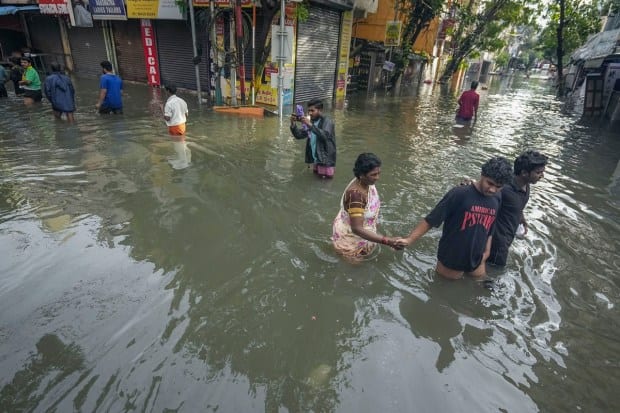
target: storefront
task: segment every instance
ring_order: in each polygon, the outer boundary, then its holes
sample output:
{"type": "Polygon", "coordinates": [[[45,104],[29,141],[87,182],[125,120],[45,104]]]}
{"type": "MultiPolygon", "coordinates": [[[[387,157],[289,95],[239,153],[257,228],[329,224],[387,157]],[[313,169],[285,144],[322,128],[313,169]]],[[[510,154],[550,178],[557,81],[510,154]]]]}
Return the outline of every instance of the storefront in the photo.
{"type": "Polygon", "coordinates": [[[84,27],[71,27],[69,30],[69,39],[74,66],[74,73],[81,77],[91,78],[98,77],[101,73],[100,61],[109,60],[107,54],[102,21],[93,21],[93,27],[88,28],[84,27]]]}
{"type": "Polygon", "coordinates": [[[54,15],[32,13],[26,15],[26,22],[28,29],[32,46],[31,51],[36,68],[44,72],[49,71],[49,65],[56,62],[64,65],[64,54],[59,23],[59,20],[63,18],[62,16],[58,17],[54,15]]]}
{"type": "Polygon", "coordinates": [[[142,52],[142,43],[140,23],[140,19],[131,19],[126,21],[115,21],[111,23],[112,27],[118,67],[117,66],[116,71],[123,80],[134,81],[147,83],[147,76],[144,55],[142,52]]]}
{"type": "MultiPolygon", "coordinates": [[[[173,83],[178,87],[197,90],[191,30],[189,23],[185,21],[164,21],[160,20],[155,22],[155,30],[157,42],[162,83],[173,83]]],[[[197,30],[197,44],[201,60],[198,65],[200,74],[201,90],[209,91],[209,83],[207,32],[197,30]]]]}
{"type": "Polygon", "coordinates": [[[294,103],[303,103],[315,98],[330,100],[334,97],[339,53],[339,43],[341,28],[342,11],[353,8],[351,3],[325,1],[309,3],[309,15],[306,21],[297,23],[297,42],[295,68],[294,103]]]}
{"type": "Polygon", "coordinates": [[[69,28],[69,39],[74,66],[74,72],[79,76],[92,78],[97,77],[101,74],[100,62],[104,60],[116,61],[112,47],[110,20],[123,21],[127,19],[123,0],[114,0],[112,7],[109,0],[88,0],[88,11],[91,15],[83,19],[79,19],[79,13],[74,9],[76,26],[69,28]]]}

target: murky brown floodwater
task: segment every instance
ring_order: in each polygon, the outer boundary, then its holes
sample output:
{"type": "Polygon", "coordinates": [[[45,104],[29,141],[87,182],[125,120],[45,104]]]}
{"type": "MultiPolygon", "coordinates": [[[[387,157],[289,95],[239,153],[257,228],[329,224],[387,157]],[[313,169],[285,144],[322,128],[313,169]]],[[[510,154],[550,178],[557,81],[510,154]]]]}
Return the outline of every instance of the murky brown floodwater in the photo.
{"type": "Polygon", "coordinates": [[[303,163],[303,143],[293,140],[277,118],[241,119],[197,110],[194,97],[187,97],[191,111],[188,131],[193,164],[185,170],[174,170],[166,159],[176,153],[145,86],[128,86],[125,116],[101,118],[90,109],[96,98],[97,81],[80,81],[76,126],[53,121],[48,104],[27,109],[13,99],[0,101],[0,412],[34,411],[323,412],[612,412],[619,404],[619,341],[620,136],[584,127],[561,110],[544,81],[503,81],[482,92],[481,119],[473,130],[452,129],[455,97],[423,85],[415,96],[351,98],[344,109],[328,111],[336,119],[339,157],[334,181],[316,180],[303,163]],[[544,181],[535,186],[526,212],[531,226],[526,241],[515,241],[506,270],[491,272],[499,287],[490,292],[469,279],[450,283],[433,274],[439,230],[434,230],[405,253],[384,248],[369,261],[355,266],[338,258],[329,241],[332,221],[358,152],[373,151],[385,161],[378,189],[382,198],[382,232],[405,235],[462,176],[476,177],[482,162],[496,153],[511,158],[533,146],[552,157],[544,181]]]}

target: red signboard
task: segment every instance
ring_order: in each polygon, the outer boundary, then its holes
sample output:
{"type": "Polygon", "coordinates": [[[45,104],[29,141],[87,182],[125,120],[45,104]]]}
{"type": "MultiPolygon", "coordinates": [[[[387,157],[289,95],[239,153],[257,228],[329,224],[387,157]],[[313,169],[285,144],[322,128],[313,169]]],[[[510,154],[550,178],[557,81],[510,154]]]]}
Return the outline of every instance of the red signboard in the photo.
{"type": "Polygon", "coordinates": [[[70,5],[68,0],[39,0],[39,9],[41,14],[64,15],[68,15],[70,12],[70,5]]]}
{"type": "Polygon", "coordinates": [[[150,85],[160,85],[160,74],[155,37],[154,29],[149,19],[141,19],[141,27],[142,41],[146,66],[148,83],[150,85]]]}

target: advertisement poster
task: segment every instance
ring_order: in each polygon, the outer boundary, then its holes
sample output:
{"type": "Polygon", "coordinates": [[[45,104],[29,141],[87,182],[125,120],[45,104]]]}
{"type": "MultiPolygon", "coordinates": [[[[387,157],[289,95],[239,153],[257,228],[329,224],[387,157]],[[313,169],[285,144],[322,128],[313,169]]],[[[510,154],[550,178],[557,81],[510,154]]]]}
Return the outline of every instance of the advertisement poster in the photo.
{"type": "Polygon", "coordinates": [[[402,23],[399,21],[387,21],[386,24],[385,43],[384,41],[385,46],[399,46],[401,39],[401,29],[402,23]]]}
{"type": "Polygon", "coordinates": [[[181,12],[181,8],[176,4],[175,0],[127,0],[127,18],[155,19],[185,20],[185,15],[181,12]]]}
{"type": "Polygon", "coordinates": [[[88,0],[89,8],[91,14],[94,20],[126,20],[127,18],[125,8],[124,0],[88,0]]]}
{"type": "MultiPolygon", "coordinates": [[[[256,98],[256,102],[263,104],[274,106],[278,106],[278,92],[277,85],[278,65],[274,57],[270,55],[267,60],[262,78],[257,78],[256,98]]],[[[294,64],[285,64],[284,73],[285,88],[283,92],[283,105],[289,105],[293,103],[294,69],[294,64]]],[[[295,43],[294,39],[295,33],[295,15],[296,3],[286,3],[285,26],[293,29],[292,48],[295,43]]],[[[279,26],[279,15],[275,15],[272,24],[279,26]]],[[[294,49],[291,53],[294,62],[294,49]]]]}

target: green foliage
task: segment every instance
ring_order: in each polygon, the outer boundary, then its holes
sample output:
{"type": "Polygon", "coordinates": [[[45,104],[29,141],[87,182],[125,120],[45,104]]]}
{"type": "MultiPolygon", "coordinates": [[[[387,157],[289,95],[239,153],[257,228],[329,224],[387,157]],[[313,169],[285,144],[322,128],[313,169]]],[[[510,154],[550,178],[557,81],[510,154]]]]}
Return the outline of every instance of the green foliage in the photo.
{"type": "Polygon", "coordinates": [[[175,0],[175,3],[179,9],[179,10],[182,14],[186,12],[188,7],[188,3],[186,2],[189,0],[175,0]]]}
{"type": "Polygon", "coordinates": [[[414,44],[417,38],[422,31],[427,28],[433,19],[440,14],[447,0],[402,0],[397,2],[400,11],[404,16],[404,22],[402,38],[404,43],[414,44]]]}
{"type": "Polygon", "coordinates": [[[532,19],[529,1],[535,0],[484,0],[480,3],[471,1],[456,5],[456,22],[452,42],[451,59],[447,65],[441,77],[443,81],[448,80],[459,67],[460,63],[474,51],[498,51],[506,46],[506,42],[503,38],[503,33],[510,28],[529,23],[532,19]]]}
{"type": "Polygon", "coordinates": [[[309,16],[309,11],[307,3],[297,3],[295,10],[295,16],[299,22],[305,22],[308,20],[309,16]]]}
{"type": "Polygon", "coordinates": [[[495,59],[495,62],[497,66],[503,68],[507,66],[510,59],[510,57],[506,51],[503,51],[497,55],[495,59]]]}
{"type": "MultiPolygon", "coordinates": [[[[601,27],[599,7],[601,7],[599,0],[593,0],[592,3],[587,3],[576,0],[565,0],[565,19],[563,31],[563,62],[567,63],[571,53],[583,44],[587,39],[591,35],[599,32],[601,27]]],[[[557,63],[557,29],[559,24],[560,14],[558,2],[557,1],[540,8],[541,11],[545,10],[544,15],[548,19],[546,24],[541,31],[536,49],[542,53],[543,58],[547,59],[553,62],[557,63]]]]}

